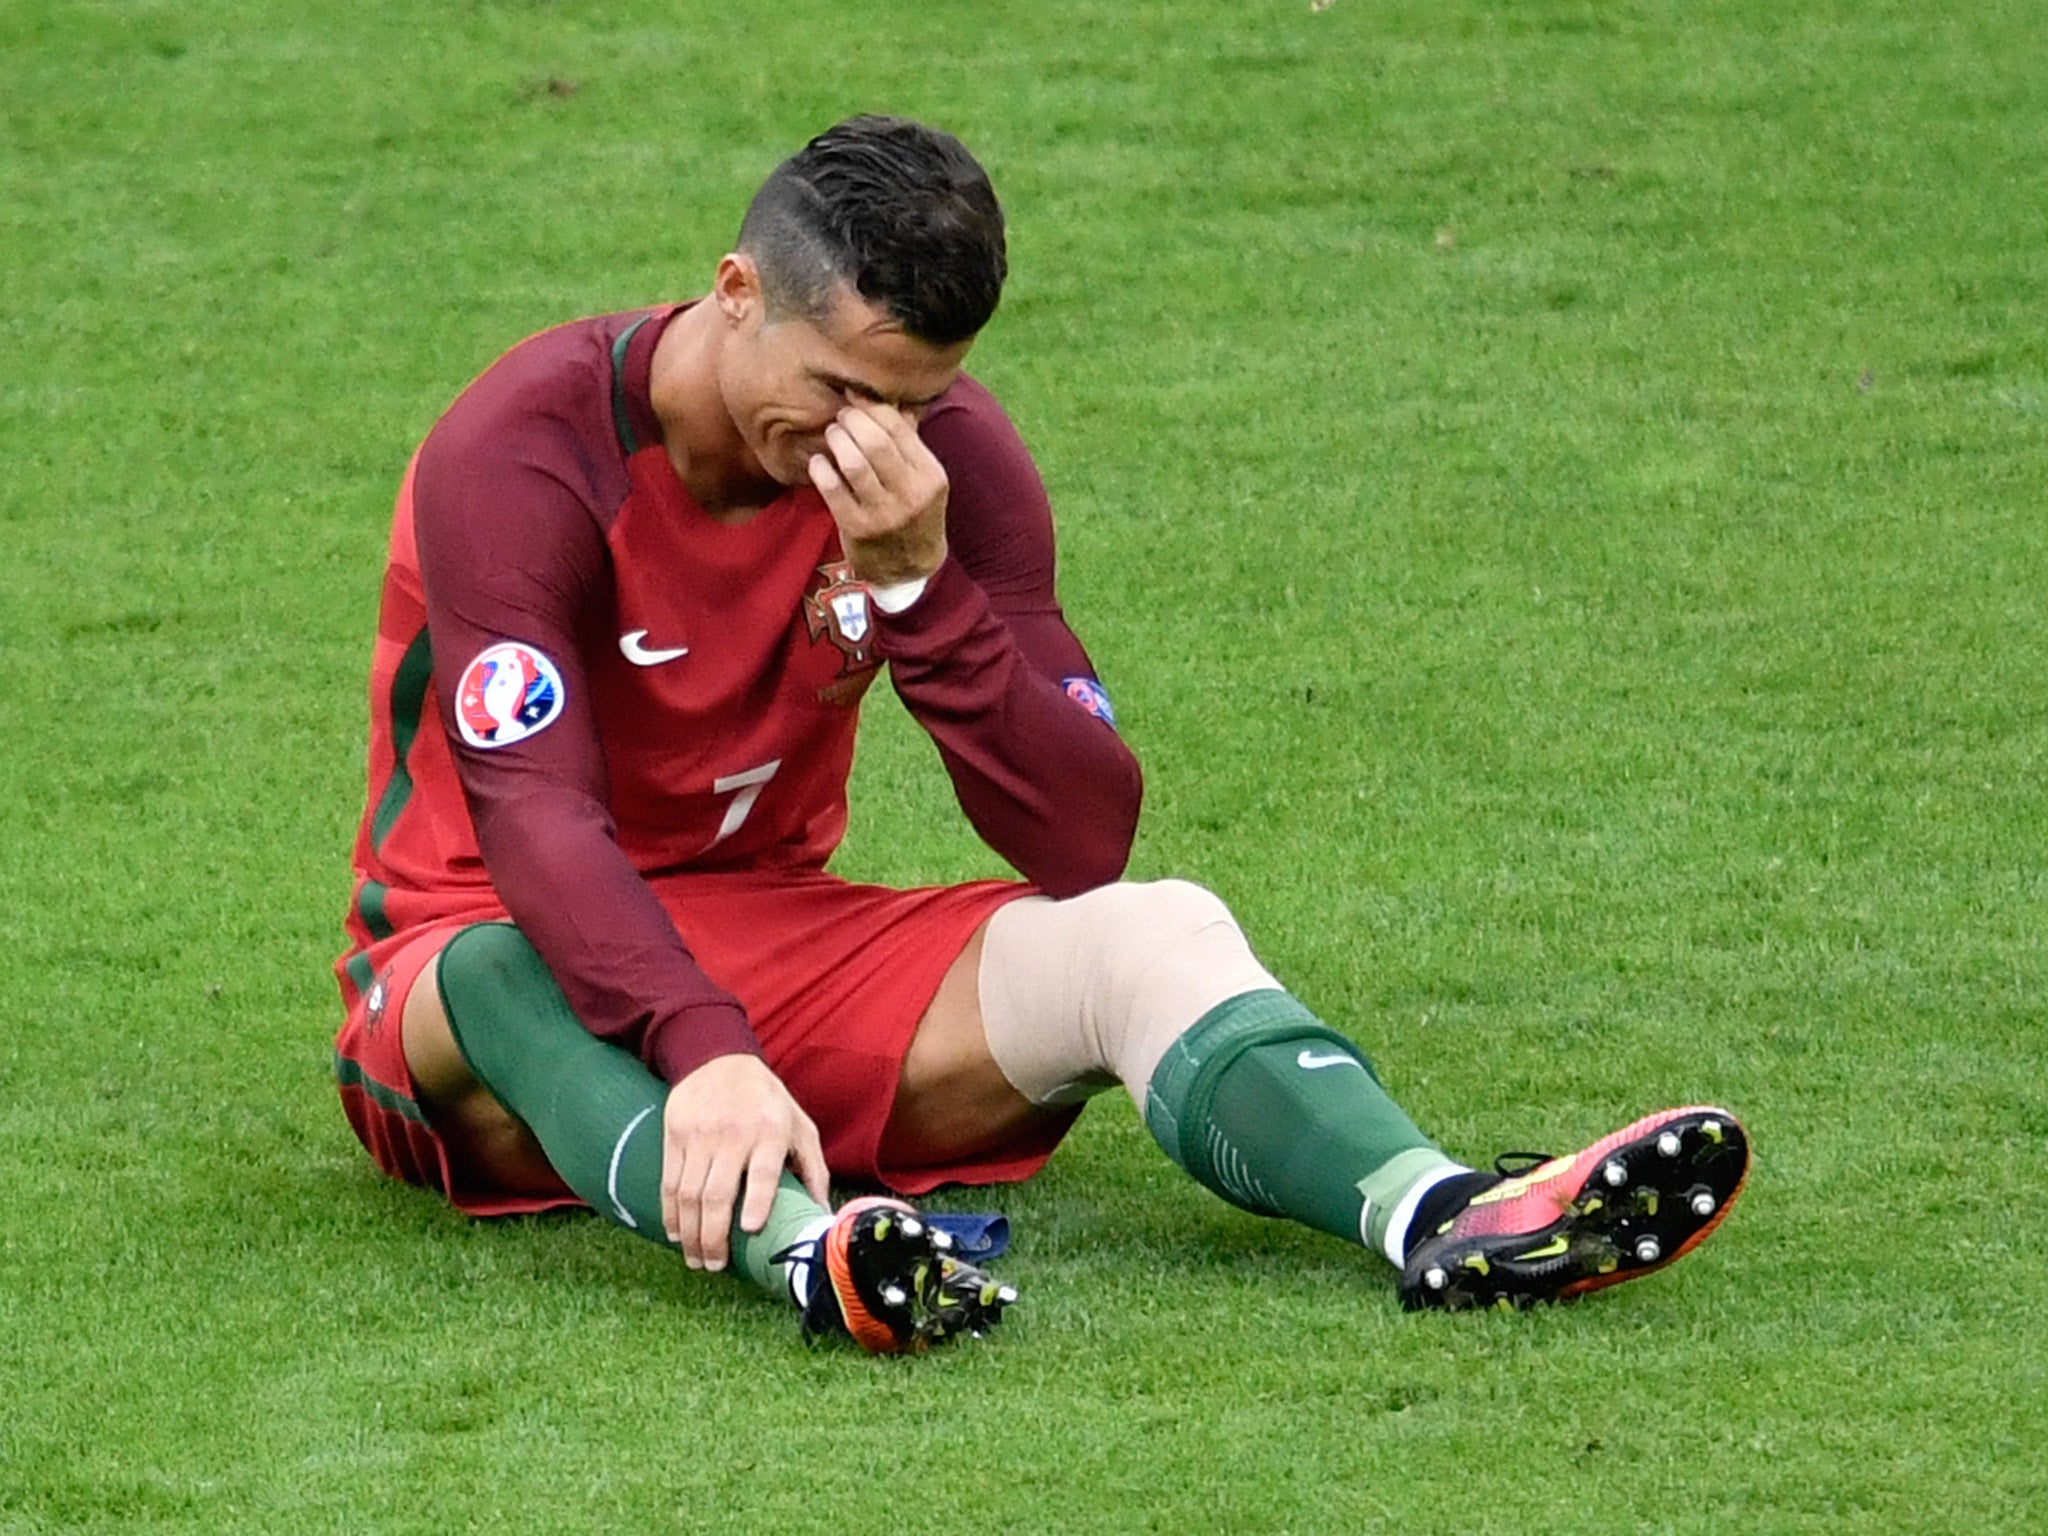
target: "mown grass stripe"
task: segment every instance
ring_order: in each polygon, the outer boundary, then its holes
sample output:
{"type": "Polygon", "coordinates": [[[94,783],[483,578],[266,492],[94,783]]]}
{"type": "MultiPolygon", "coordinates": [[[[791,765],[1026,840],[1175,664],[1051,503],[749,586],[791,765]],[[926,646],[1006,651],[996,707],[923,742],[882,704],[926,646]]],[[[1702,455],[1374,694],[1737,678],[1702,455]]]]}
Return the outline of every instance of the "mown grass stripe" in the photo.
{"type": "Polygon", "coordinates": [[[390,698],[390,714],[394,756],[393,767],[372,818],[371,833],[373,851],[381,845],[411,797],[413,782],[408,763],[410,750],[419,732],[427,687],[432,675],[432,657],[429,633],[423,626],[404,654],[394,676],[390,698]]]}

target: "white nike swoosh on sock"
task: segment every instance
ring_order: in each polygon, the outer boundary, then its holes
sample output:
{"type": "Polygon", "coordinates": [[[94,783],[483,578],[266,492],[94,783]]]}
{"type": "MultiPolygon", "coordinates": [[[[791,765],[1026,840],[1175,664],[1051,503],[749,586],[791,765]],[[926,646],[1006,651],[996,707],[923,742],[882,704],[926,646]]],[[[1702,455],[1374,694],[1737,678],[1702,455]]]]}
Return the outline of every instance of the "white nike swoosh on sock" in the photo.
{"type": "Polygon", "coordinates": [[[619,1198],[617,1182],[624,1152],[628,1142],[639,1127],[654,1111],[657,1106],[650,1105],[644,1109],[627,1125],[618,1138],[610,1163],[607,1182],[607,1192],[620,1221],[629,1228],[638,1230],[638,1223],[619,1198]]]}
{"type": "Polygon", "coordinates": [[[1297,1063],[1302,1069],[1311,1071],[1341,1065],[1363,1066],[1354,1057],[1340,1053],[1319,1056],[1304,1048],[1297,1057],[1297,1063]]]}

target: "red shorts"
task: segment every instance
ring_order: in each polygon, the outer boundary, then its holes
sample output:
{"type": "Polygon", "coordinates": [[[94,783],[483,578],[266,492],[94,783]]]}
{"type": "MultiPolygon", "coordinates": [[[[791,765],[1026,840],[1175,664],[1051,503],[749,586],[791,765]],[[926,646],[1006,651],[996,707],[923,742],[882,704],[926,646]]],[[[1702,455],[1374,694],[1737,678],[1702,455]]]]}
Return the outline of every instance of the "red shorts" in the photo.
{"type": "MultiPolygon", "coordinates": [[[[819,1128],[828,1164],[838,1176],[875,1181],[912,1196],[946,1183],[1013,1182],[1037,1172],[1073,1121],[1069,1115],[1037,1127],[1016,1145],[949,1167],[902,1169],[881,1166],[880,1147],[905,1053],[940,980],[978,927],[1003,904],[1034,891],[1029,885],[995,880],[903,891],[851,883],[818,871],[656,877],[648,882],[706,974],[741,1000],[768,1062],[819,1128]]],[[[449,917],[408,929],[344,959],[338,967],[349,1009],[336,1041],[336,1073],[349,1123],[379,1166],[394,1177],[439,1191],[461,1210],[476,1216],[515,1214],[583,1203],[571,1196],[514,1195],[457,1184],[445,1146],[422,1112],[402,1048],[400,1022],[409,990],[427,963],[466,925],[506,918],[502,908],[487,901],[449,917]]]]}

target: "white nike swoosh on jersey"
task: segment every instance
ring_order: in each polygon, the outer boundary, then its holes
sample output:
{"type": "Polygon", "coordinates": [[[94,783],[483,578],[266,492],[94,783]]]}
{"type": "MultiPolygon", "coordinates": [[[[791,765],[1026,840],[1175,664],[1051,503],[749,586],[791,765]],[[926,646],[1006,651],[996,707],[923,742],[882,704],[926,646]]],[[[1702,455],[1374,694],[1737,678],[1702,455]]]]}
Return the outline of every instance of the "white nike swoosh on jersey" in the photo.
{"type": "Polygon", "coordinates": [[[1305,1049],[1298,1054],[1297,1063],[1302,1069],[1310,1071],[1342,1065],[1363,1066],[1353,1057],[1339,1053],[1320,1056],[1316,1055],[1309,1050],[1305,1049]]]}
{"type": "Polygon", "coordinates": [[[648,633],[644,628],[621,634],[619,644],[621,652],[631,662],[642,667],[653,666],[688,655],[688,646],[668,649],[647,649],[643,643],[648,633]]]}

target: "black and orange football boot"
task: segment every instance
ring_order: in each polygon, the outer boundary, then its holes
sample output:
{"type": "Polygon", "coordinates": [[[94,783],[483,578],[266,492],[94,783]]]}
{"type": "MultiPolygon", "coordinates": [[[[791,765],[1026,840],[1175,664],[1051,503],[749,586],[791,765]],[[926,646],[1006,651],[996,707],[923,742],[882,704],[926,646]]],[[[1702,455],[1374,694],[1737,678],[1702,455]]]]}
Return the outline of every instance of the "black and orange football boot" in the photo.
{"type": "Polygon", "coordinates": [[[1719,1225],[1745,1184],[1751,1159],[1747,1135],[1733,1115],[1716,1107],[1692,1106],[1648,1115],[1572,1156],[1548,1159],[1481,1191],[1433,1232],[1411,1237],[1400,1285],[1401,1303],[1411,1309],[1519,1308],[1568,1299],[1661,1269],[1699,1245],[1719,1225]]]}
{"type": "Polygon", "coordinates": [[[920,1353],[959,1334],[980,1338],[1001,1319],[1005,1308],[1017,1301],[1017,1291],[956,1256],[954,1240],[905,1203],[884,1196],[852,1200],[838,1210],[832,1224],[817,1241],[776,1254],[775,1261],[809,1263],[813,1270],[810,1299],[803,1312],[803,1333],[807,1343],[831,1334],[846,1334],[870,1354],[920,1353]]]}

